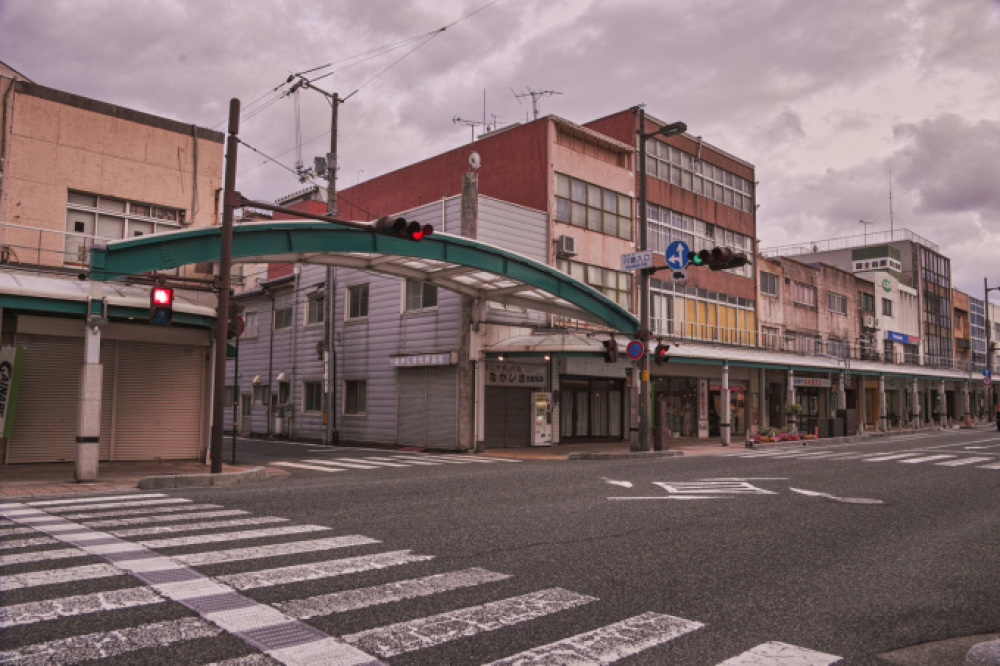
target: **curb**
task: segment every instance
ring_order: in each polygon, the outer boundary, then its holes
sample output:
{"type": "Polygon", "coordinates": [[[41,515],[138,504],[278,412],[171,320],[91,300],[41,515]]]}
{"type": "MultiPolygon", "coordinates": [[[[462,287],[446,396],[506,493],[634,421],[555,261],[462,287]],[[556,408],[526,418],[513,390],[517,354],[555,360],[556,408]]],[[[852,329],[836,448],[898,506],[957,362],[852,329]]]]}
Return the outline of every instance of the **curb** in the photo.
{"type": "Polygon", "coordinates": [[[207,473],[191,474],[163,475],[145,477],[139,480],[138,488],[146,490],[179,488],[227,486],[258,482],[266,479],[266,467],[255,467],[243,471],[214,474],[207,473]]]}

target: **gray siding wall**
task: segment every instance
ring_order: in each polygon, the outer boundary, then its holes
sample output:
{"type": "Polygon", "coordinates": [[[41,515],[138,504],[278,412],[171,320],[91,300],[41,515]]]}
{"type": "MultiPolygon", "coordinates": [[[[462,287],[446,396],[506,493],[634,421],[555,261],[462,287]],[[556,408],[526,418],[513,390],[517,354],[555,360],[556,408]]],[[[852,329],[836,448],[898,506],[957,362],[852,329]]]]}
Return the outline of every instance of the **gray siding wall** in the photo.
{"type": "MultiPolygon", "coordinates": [[[[404,280],[355,269],[335,268],[336,298],[334,333],[336,356],[336,425],[342,442],[393,444],[397,441],[397,369],[389,363],[391,356],[458,351],[458,295],[439,289],[437,307],[419,312],[404,312],[404,280]],[[345,321],[346,288],[364,282],[369,284],[369,317],[345,321]],[[367,406],[365,414],[344,415],[344,380],[367,381],[367,406]]],[[[239,393],[252,393],[252,379],[259,374],[264,387],[270,382],[272,395],[278,396],[278,375],[284,371],[291,385],[284,432],[295,439],[322,440],[324,433],[322,412],[304,412],[304,383],[324,380],[324,366],[316,346],[325,340],[326,323],[306,325],[309,294],[325,292],[326,266],[300,264],[297,279],[271,288],[275,309],[292,306],[294,326],[274,332],[271,296],[260,292],[239,300],[248,312],[257,312],[256,336],[249,328],[239,343],[239,393]]],[[[547,213],[481,197],[479,201],[478,240],[522,254],[541,262],[548,261],[547,213]]],[[[406,217],[434,225],[436,231],[459,234],[461,197],[453,197],[403,213],[406,217]]],[[[547,314],[487,308],[487,322],[525,326],[547,323],[547,314]]],[[[258,401],[252,404],[249,434],[262,435],[273,432],[273,419],[269,429],[267,405],[258,401]]],[[[227,363],[227,386],[232,386],[235,363],[231,358],[227,363]]],[[[231,422],[228,405],[226,423],[231,422]]]]}

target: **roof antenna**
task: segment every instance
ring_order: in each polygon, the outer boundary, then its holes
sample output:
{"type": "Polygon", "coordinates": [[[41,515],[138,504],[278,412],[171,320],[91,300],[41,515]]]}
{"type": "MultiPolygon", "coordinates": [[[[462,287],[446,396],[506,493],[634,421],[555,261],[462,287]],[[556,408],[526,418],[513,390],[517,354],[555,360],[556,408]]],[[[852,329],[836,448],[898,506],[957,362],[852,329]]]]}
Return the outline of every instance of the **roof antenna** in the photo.
{"type": "Polygon", "coordinates": [[[537,120],[539,116],[538,99],[544,96],[563,94],[561,92],[551,90],[535,91],[528,88],[526,93],[519,93],[512,91],[514,95],[520,102],[520,98],[525,97],[531,97],[532,101],[533,115],[533,119],[537,120]]]}

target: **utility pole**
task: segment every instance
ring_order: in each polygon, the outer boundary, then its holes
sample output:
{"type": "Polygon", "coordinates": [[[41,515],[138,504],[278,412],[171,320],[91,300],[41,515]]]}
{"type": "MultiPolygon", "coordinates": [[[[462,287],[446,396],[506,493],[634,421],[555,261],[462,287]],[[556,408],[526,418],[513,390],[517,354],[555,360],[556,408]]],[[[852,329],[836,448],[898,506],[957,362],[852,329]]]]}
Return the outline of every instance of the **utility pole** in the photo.
{"type": "Polygon", "coordinates": [[[996,406],[993,399],[995,390],[992,383],[993,358],[991,338],[991,325],[989,315],[989,301],[988,299],[990,291],[1000,291],[1000,286],[996,287],[988,287],[988,279],[984,277],[984,311],[986,335],[986,370],[988,374],[984,373],[984,376],[989,376],[992,382],[988,387],[987,396],[989,418],[996,419],[996,406]]]}
{"type": "Polygon", "coordinates": [[[232,242],[234,210],[239,203],[239,196],[235,190],[240,108],[240,100],[234,97],[230,102],[223,199],[223,209],[221,225],[217,315],[215,337],[215,354],[213,412],[210,448],[212,474],[221,473],[224,424],[225,388],[225,371],[229,324],[229,308],[231,285],[232,242]]]}

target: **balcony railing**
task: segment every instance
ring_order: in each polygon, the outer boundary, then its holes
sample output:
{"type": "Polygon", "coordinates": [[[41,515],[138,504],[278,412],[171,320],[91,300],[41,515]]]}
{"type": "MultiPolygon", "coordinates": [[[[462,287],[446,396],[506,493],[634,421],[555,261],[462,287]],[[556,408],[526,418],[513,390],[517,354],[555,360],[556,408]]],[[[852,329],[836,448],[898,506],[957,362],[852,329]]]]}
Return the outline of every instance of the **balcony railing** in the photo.
{"type": "Polygon", "coordinates": [[[940,251],[937,245],[913,232],[906,229],[897,229],[890,231],[880,231],[829,239],[790,244],[772,248],[767,248],[760,250],[760,254],[765,257],[793,256],[812,253],[855,248],[873,245],[879,245],[902,241],[910,241],[916,244],[924,246],[936,252],[940,251]]]}

